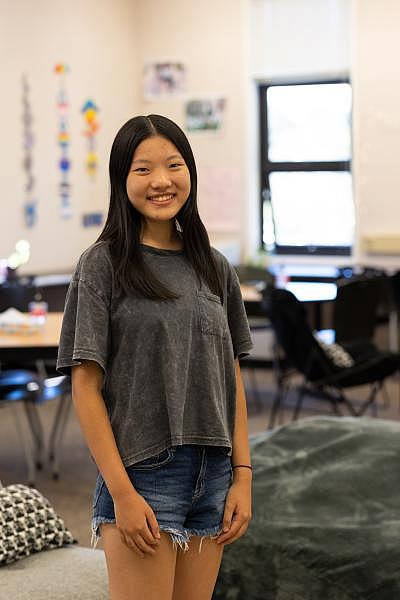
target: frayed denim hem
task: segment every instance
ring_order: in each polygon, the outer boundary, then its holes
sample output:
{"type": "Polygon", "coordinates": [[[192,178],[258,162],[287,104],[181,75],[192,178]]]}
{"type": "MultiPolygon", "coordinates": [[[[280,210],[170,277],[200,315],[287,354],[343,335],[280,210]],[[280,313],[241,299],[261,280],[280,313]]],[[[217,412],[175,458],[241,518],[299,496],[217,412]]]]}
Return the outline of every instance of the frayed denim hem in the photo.
{"type": "MultiPolygon", "coordinates": [[[[222,531],[222,525],[217,526],[212,528],[208,528],[200,530],[194,529],[184,529],[184,533],[172,527],[160,525],[159,530],[170,534],[174,550],[178,544],[185,553],[189,548],[188,542],[192,536],[201,536],[199,548],[199,554],[201,551],[202,545],[204,538],[208,537],[211,539],[216,539],[222,531]]],[[[93,519],[91,531],[92,531],[91,546],[94,550],[95,549],[100,538],[99,526],[103,523],[111,523],[115,524],[115,519],[108,519],[104,517],[97,517],[93,519]]]]}
{"type": "Polygon", "coordinates": [[[222,531],[222,525],[217,526],[212,528],[208,528],[200,530],[194,529],[185,529],[183,533],[176,529],[160,525],[160,531],[164,531],[169,533],[175,550],[178,543],[180,547],[184,552],[188,551],[189,547],[188,543],[192,536],[201,536],[199,548],[199,554],[201,551],[203,541],[207,536],[211,539],[216,539],[222,531]]]}
{"type": "Polygon", "coordinates": [[[95,517],[92,521],[91,531],[92,535],[91,540],[91,546],[94,550],[95,549],[100,538],[99,526],[104,523],[111,523],[115,524],[116,523],[115,519],[108,519],[104,517],[95,517]]]}

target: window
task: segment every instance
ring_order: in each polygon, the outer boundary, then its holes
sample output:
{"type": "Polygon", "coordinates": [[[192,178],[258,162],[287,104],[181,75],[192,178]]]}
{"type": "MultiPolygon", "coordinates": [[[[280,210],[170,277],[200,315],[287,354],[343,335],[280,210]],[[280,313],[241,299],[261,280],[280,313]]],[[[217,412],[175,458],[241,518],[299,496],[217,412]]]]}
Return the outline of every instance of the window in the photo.
{"type": "Polygon", "coordinates": [[[266,250],[289,254],[350,255],[354,234],[354,207],[350,167],[351,157],[351,110],[352,100],[351,87],[348,81],[326,81],[322,82],[293,83],[260,85],[262,199],[261,200],[262,245],[266,250]]]}

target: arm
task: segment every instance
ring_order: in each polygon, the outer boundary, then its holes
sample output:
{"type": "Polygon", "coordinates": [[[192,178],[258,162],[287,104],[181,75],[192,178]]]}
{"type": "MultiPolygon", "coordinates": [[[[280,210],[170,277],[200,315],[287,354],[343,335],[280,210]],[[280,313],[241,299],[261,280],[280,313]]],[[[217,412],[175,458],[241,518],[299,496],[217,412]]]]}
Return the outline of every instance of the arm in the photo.
{"type": "Polygon", "coordinates": [[[132,485],[127,474],[118,450],[101,391],[103,379],[103,373],[101,367],[94,361],[84,360],[81,365],[72,367],[71,371],[72,387],[72,397],[75,409],[85,438],[90,451],[104,479],[113,499],[132,491],[132,485]]]}
{"type": "Polygon", "coordinates": [[[114,503],[116,522],[123,542],[142,557],[146,553],[155,554],[156,550],[153,546],[157,545],[160,537],[158,523],[153,510],[133,486],[119,453],[101,391],[103,378],[103,371],[96,361],[83,360],[82,364],[72,367],[72,396],[75,409],[85,438],[90,451],[103,477],[114,503]]]}
{"type": "MultiPolygon", "coordinates": [[[[246,468],[233,469],[233,481],[226,497],[223,521],[223,532],[217,537],[217,543],[221,544],[230,544],[242,536],[246,531],[249,523],[252,517],[251,511],[252,499],[251,501],[252,471],[246,468]]],[[[248,438],[247,413],[245,394],[240,371],[239,360],[235,359],[236,385],[236,403],[234,432],[232,448],[232,465],[239,464],[243,464],[250,465],[250,454],[248,438]]]]}
{"type": "MultiPolygon", "coordinates": [[[[247,410],[245,394],[238,358],[235,361],[236,383],[236,399],[235,422],[232,452],[232,466],[241,464],[246,465],[251,465],[250,451],[248,437],[247,410]]],[[[252,470],[245,468],[239,468],[233,470],[234,481],[243,480],[251,481],[252,477],[252,470]]]]}

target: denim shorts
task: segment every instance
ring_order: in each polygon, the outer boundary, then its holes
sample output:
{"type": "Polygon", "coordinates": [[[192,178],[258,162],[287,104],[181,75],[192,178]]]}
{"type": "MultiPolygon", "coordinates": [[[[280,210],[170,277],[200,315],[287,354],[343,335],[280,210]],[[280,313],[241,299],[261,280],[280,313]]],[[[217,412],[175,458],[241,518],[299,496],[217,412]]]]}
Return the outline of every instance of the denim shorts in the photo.
{"type": "MultiPolygon", "coordinates": [[[[228,447],[185,444],[170,447],[153,456],[126,468],[129,477],[136,491],[143,496],[154,512],[159,525],[159,529],[170,534],[174,547],[178,544],[184,551],[188,550],[188,541],[192,535],[201,536],[199,551],[204,537],[217,537],[221,533],[226,496],[233,479],[233,471],[228,447]]],[[[97,478],[93,499],[92,528],[92,546],[96,546],[100,533],[100,523],[115,523],[114,507],[112,498],[100,473],[97,478]]]]}

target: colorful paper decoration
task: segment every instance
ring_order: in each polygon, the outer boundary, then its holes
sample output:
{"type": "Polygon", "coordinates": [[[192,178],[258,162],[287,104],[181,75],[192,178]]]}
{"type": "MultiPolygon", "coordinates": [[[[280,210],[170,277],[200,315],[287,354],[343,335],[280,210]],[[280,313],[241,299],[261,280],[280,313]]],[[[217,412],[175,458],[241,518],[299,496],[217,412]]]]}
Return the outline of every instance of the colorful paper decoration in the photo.
{"type": "Polygon", "coordinates": [[[33,174],[33,156],[32,152],[34,144],[34,138],[32,130],[32,121],[33,123],[29,94],[30,89],[27,76],[23,73],[22,80],[22,98],[23,144],[23,159],[22,166],[26,176],[24,188],[25,195],[24,208],[24,217],[25,225],[29,228],[33,227],[37,220],[37,203],[34,197],[35,180],[33,174]]]}
{"type": "Polygon", "coordinates": [[[95,177],[98,165],[98,157],[96,151],[96,135],[99,128],[99,123],[97,118],[98,108],[94,102],[89,98],[84,104],[81,110],[84,118],[86,128],[83,132],[83,134],[87,139],[87,154],[85,164],[88,175],[92,179],[95,177]]]}
{"type": "Polygon", "coordinates": [[[69,108],[69,103],[66,88],[66,76],[69,71],[68,65],[59,63],[54,66],[54,71],[59,80],[59,86],[56,100],[56,104],[59,132],[58,130],[57,142],[61,151],[58,166],[61,175],[59,185],[60,207],[60,214],[61,218],[70,218],[72,215],[72,211],[70,199],[71,186],[69,180],[69,172],[71,168],[71,162],[69,158],[69,153],[70,137],[68,124],[69,108]]]}

